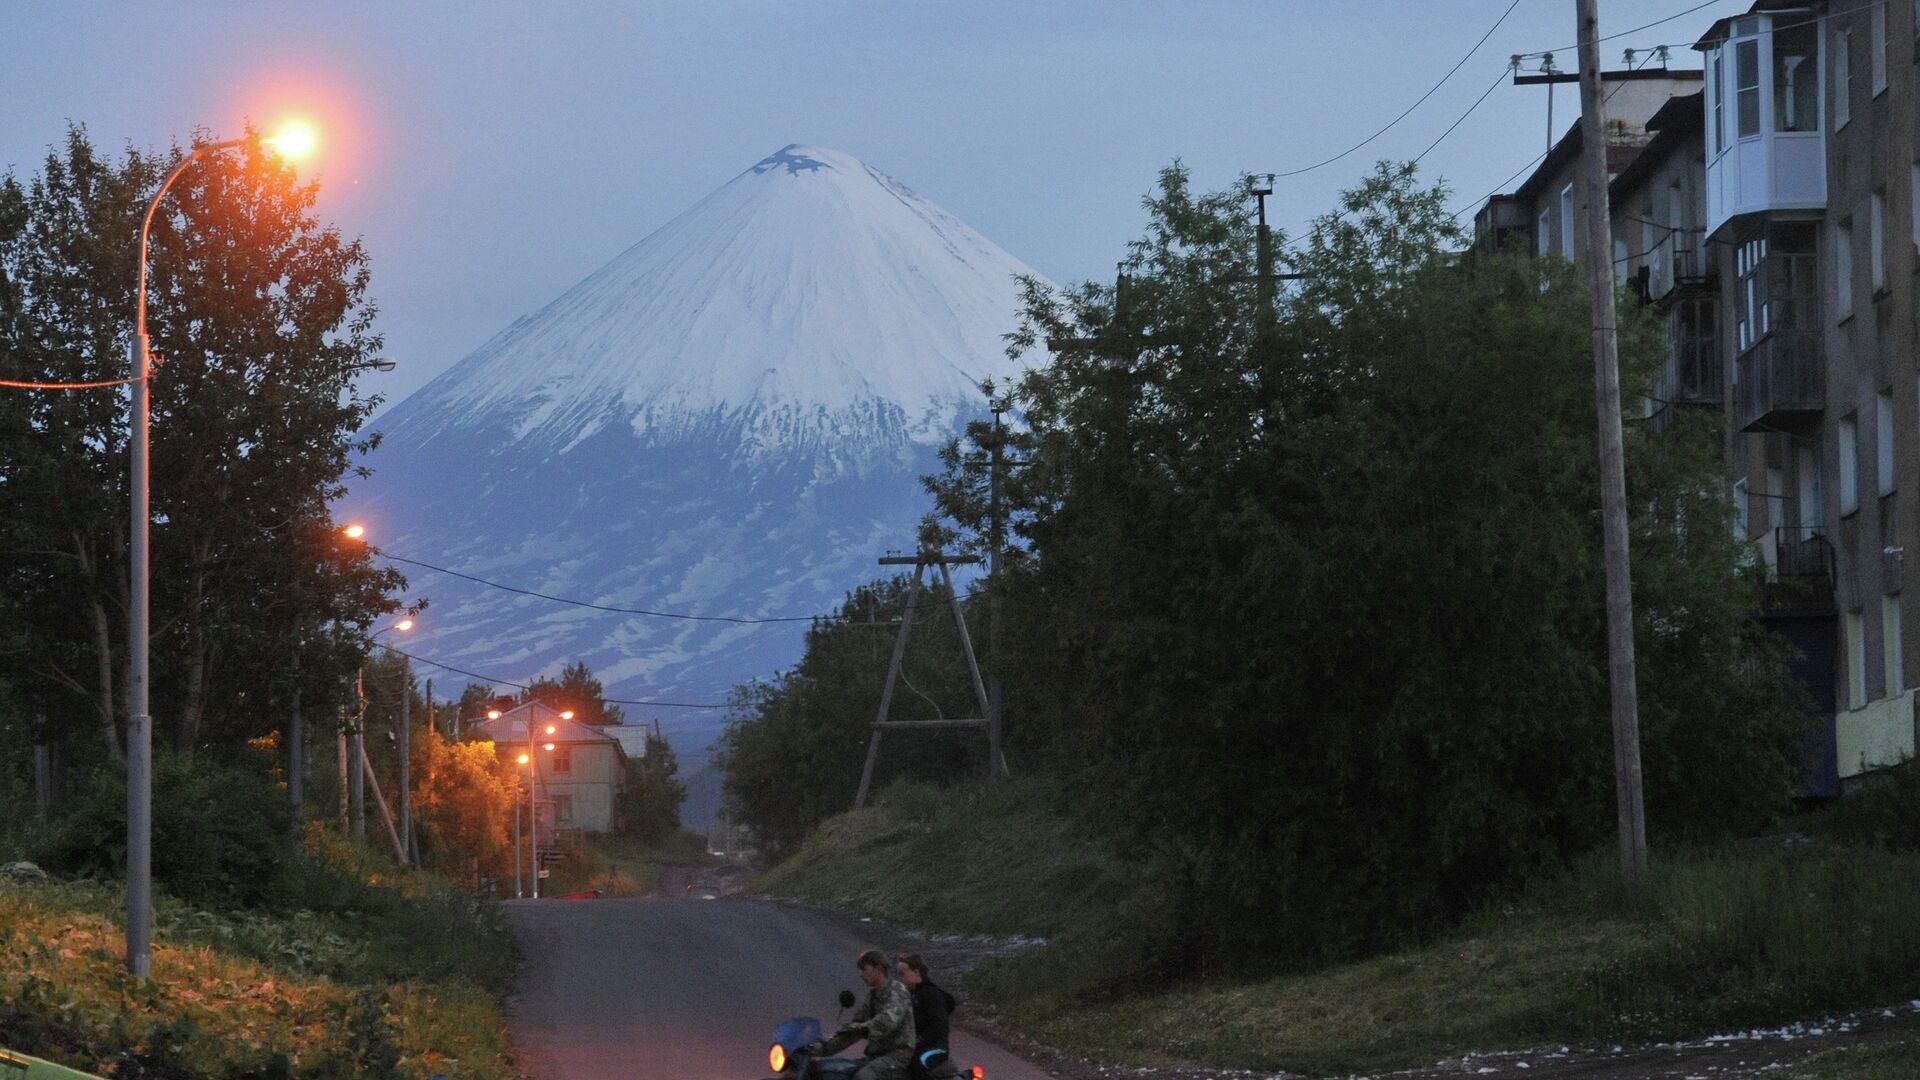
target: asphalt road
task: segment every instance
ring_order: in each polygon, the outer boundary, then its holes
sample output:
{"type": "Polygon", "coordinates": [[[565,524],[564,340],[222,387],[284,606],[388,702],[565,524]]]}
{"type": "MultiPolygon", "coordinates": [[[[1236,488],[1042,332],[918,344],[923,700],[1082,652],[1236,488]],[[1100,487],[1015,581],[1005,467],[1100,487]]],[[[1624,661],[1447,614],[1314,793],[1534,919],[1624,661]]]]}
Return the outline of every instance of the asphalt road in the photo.
{"type": "MultiPolygon", "coordinates": [[[[643,899],[513,901],[505,905],[526,959],[508,1011],[522,1071],[534,1080],[757,1080],[768,1075],[767,1052],[774,1027],[792,1015],[813,1015],[833,1029],[840,989],[860,990],[853,959],[865,943],[816,916],[760,901],[643,899]]],[[[984,1065],[989,1080],[1046,1080],[1048,1072],[957,1030],[953,1048],[961,1063],[984,1065]]]]}

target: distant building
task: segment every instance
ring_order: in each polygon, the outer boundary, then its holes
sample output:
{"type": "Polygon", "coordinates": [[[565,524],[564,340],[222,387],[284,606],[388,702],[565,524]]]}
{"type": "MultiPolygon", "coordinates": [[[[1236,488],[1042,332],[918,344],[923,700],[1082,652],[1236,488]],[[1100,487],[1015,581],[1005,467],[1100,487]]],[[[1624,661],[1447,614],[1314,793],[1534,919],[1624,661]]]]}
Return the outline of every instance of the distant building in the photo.
{"type": "MultiPolygon", "coordinates": [[[[1683,408],[1715,408],[1725,413],[1736,532],[1752,542],[1771,579],[1759,616],[1801,652],[1794,672],[1813,697],[1801,795],[1837,795],[1849,781],[1915,754],[1917,721],[1912,673],[1920,673],[1920,634],[1906,629],[1905,583],[1920,573],[1903,558],[1920,522],[1920,368],[1916,364],[1916,271],[1920,269],[1920,117],[1918,4],[1761,0],[1745,13],[1714,22],[1695,44],[1705,63],[1692,89],[1673,83],[1664,102],[1610,101],[1609,164],[1615,274],[1667,317],[1671,350],[1643,414],[1658,432],[1683,408]]],[[[1577,124],[1518,190],[1489,200],[1476,217],[1477,250],[1511,247],[1522,237],[1530,252],[1576,257],[1580,231],[1567,223],[1581,196],[1571,181],[1581,151],[1577,124]]]]}
{"type": "Polygon", "coordinates": [[[498,758],[516,769],[529,768],[516,764],[520,755],[528,753],[534,778],[536,802],[541,805],[542,843],[548,843],[548,829],[610,832],[614,825],[618,792],[624,783],[627,757],[620,741],[604,729],[565,718],[561,711],[538,701],[517,706],[471,727],[469,737],[493,740],[498,758]],[[533,729],[530,742],[529,722],[533,729]]]}

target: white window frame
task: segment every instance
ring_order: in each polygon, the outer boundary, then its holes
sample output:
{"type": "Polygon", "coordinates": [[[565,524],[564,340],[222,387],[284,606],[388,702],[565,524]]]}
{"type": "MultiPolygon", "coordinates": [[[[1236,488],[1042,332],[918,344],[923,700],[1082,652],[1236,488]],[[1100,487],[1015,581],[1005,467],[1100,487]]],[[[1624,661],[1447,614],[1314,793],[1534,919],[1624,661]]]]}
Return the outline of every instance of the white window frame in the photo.
{"type": "Polygon", "coordinates": [[[1860,505],[1858,424],[1856,415],[1850,414],[1839,420],[1837,427],[1837,469],[1839,512],[1844,517],[1857,512],[1860,505]]]}
{"type": "Polygon", "coordinates": [[[1825,527],[1824,510],[1824,486],[1821,474],[1822,462],[1817,444],[1808,441],[1795,447],[1796,497],[1799,527],[1810,534],[1825,527]]]}
{"type": "Polygon", "coordinates": [[[1742,477],[1736,481],[1733,488],[1734,516],[1734,539],[1741,541],[1748,540],[1751,530],[1751,505],[1747,478],[1742,477]]]}
{"type": "Polygon", "coordinates": [[[1551,252],[1551,209],[1542,209],[1538,216],[1536,227],[1536,256],[1543,256],[1551,252]]]}

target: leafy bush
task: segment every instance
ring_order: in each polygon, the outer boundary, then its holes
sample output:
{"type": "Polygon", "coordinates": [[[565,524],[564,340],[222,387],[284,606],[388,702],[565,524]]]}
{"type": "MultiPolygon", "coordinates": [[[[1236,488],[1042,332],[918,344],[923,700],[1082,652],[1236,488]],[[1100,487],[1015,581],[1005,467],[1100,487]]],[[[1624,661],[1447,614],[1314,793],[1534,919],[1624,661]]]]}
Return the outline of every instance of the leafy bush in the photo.
{"type": "MultiPolygon", "coordinates": [[[[271,900],[287,860],[289,815],[285,797],[256,772],[196,757],[161,754],[155,757],[152,796],[152,871],[158,887],[179,898],[207,905],[255,905],[271,900]]],[[[95,771],[37,841],[33,858],[51,873],[116,880],[124,875],[126,855],[127,797],[124,773],[114,768],[95,771]]]]}

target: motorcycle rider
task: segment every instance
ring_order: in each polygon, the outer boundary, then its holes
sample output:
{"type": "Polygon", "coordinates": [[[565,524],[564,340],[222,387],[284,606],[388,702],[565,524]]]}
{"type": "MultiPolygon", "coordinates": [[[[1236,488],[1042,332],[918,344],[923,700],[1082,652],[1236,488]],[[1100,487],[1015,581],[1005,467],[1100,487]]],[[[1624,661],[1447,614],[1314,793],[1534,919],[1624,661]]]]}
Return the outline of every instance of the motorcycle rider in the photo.
{"type": "MultiPolygon", "coordinates": [[[[950,993],[932,981],[924,957],[909,951],[898,956],[898,977],[909,990],[912,999],[915,1034],[914,1059],[916,1065],[925,1060],[925,1055],[932,1050],[950,1052],[950,1016],[957,1003],[950,993]]],[[[924,1068],[916,1068],[916,1076],[924,1073],[924,1068]]]]}
{"type": "Polygon", "coordinates": [[[831,1055],[861,1039],[866,1039],[865,1053],[853,1080],[907,1080],[916,1041],[912,997],[905,985],[892,976],[888,958],[878,950],[867,949],[855,959],[859,975],[868,988],[866,999],[856,1010],[850,1023],[822,1045],[822,1054],[831,1055]]]}

